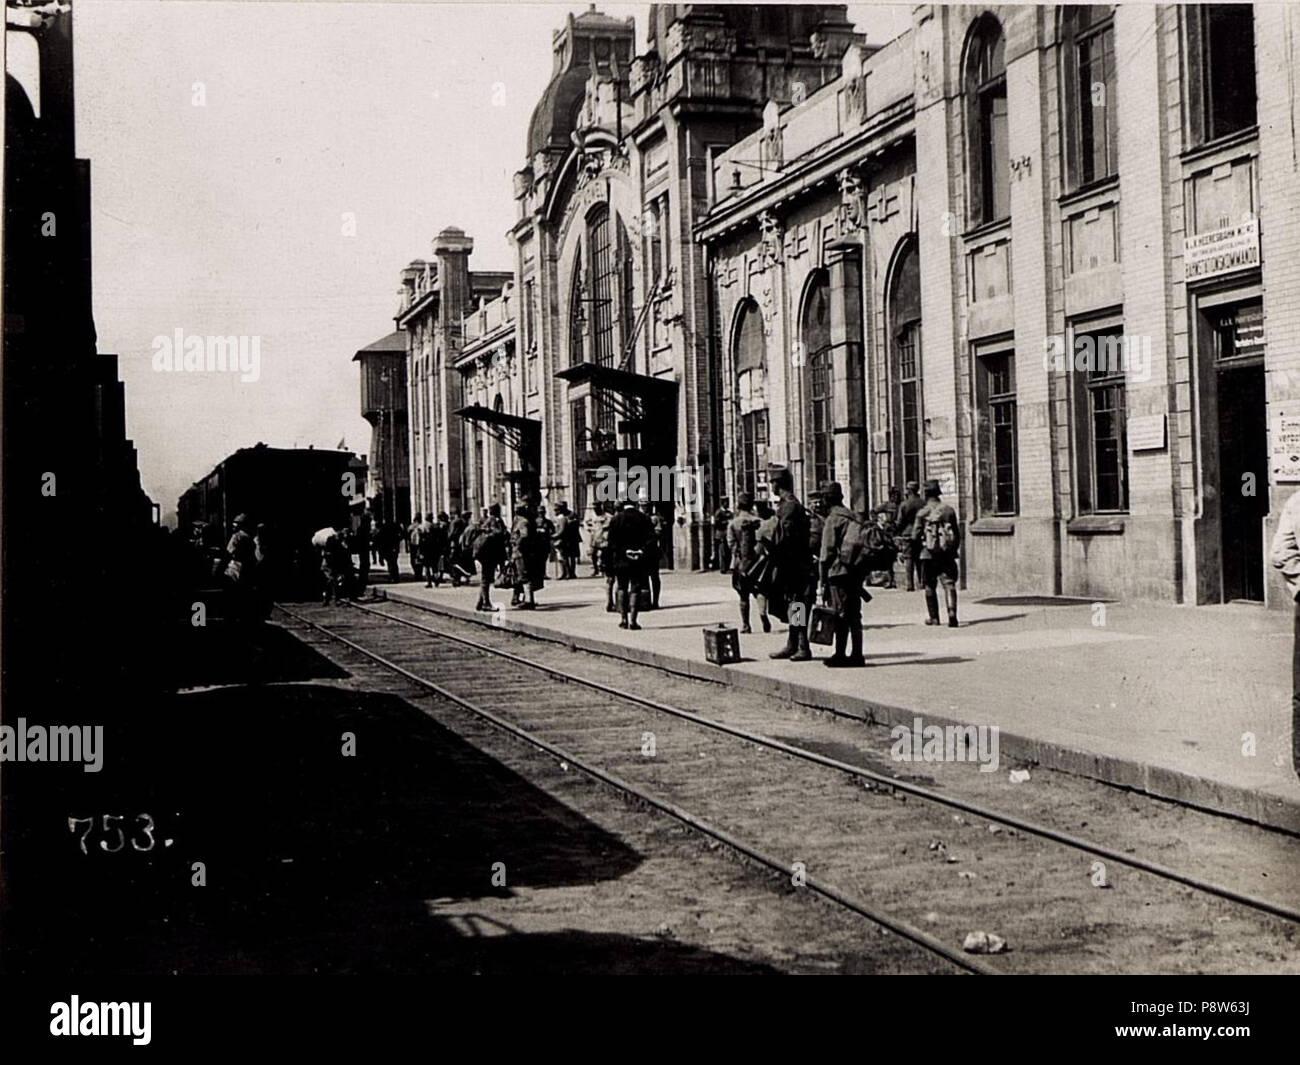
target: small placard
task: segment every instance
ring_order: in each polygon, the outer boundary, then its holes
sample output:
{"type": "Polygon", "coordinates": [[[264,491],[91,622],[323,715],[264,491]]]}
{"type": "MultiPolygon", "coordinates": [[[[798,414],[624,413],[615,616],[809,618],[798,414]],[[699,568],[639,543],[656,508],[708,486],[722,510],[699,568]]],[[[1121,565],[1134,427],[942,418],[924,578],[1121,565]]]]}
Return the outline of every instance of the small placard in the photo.
{"type": "Polygon", "coordinates": [[[1300,482],[1300,414],[1294,413],[1288,414],[1284,413],[1275,416],[1272,420],[1271,429],[1271,472],[1273,482],[1300,482]]]}
{"type": "Polygon", "coordinates": [[[1127,430],[1129,449],[1133,452],[1164,449],[1166,445],[1166,415],[1160,414],[1133,416],[1128,419],[1127,430]]]}

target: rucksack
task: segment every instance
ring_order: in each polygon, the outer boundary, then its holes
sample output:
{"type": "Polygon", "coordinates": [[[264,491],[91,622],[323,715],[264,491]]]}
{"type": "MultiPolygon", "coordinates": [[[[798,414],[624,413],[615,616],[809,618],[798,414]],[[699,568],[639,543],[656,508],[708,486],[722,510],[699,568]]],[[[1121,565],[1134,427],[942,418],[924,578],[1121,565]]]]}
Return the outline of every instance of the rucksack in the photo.
{"type": "Polygon", "coordinates": [[[892,567],[898,551],[887,531],[876,524],[863,522],[855,517],[847,520],[840,540],[838,558],[841,567],[853,574],[892,567]]]}
{"type": "Polygon", "coordinates": [[[931,552],[950,553],[956,549],[957,543],[956,531],[953,524],[945,520],[939,520],[927,515],[925,519],[925,526],[922,533],[922,544],[925,549],[931,552]]]}

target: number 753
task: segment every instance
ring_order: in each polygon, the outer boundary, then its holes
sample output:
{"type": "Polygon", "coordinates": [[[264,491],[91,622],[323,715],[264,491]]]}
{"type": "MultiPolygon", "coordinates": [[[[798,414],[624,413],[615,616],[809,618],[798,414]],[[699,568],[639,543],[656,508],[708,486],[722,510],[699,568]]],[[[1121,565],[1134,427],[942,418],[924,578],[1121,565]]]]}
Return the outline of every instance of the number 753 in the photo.
{"type": "MultiPolygon", "coordinates": [[[[101,836],[98,840],[99,849],[107,853],[116,853],[124,849],[128,841],[128,833],[123,833],[122,823],[126,820],[125,816],[104,814],[98,818],[92,817],[82,818],[68,817],[68,830],[76,835],[79,826],[85,826],[79,835],[78,843],[83,854],[89,854],[86,841],[95,833],[97,820],[101,827],[101,836]]],[[[153,850],[156,842],[154,835],[155,823],[151,815],[147,813],[134,814],[133,824],[129,830],[129,842],[132,849],[138,852],[147,852],[153,850]]]]}

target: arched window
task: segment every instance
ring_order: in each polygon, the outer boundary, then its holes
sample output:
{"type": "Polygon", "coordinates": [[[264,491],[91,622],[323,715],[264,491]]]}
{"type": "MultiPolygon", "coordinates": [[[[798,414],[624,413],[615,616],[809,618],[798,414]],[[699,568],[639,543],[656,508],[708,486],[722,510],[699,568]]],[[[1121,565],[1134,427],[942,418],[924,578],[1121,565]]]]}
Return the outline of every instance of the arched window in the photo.
{"type": "Polygon", "coordinates": [[[1116,117],[1113,9],[1106,6],[1076,6],[1064,9],[1061,18],[1061,35],[1066,172],[1067,186],[1073,190],[1116,173],[1116,117]]]}
{"type": "MultiPolygon", "coordinates": [[[[620,355],[619,360],[620,366],[625,358],[631,363],[632,352],[630,351],[635,325],[634,302],[633,248],[622,221],[619,217],[616,228],[618,241],[621,283],[620,300],[620,355]]],[[[634,369],[634,364],[626,368],[634,369]]]]}
{"type": "Polygon", "coordinates": [[[830,283],[828,271],[822,269],[815,272],[807,290],[802,318],[801,338],[802,352],[807,368],[810,432],[811,468],[814,486],[834,479],[833,410],[833,382],[830,319],[830,283]]]}
{"type": "Polygon", "coordinates": [[[602,366],[614,365],[616,343],[614,321],[614,300],[618,282],[618,265],[611,242],[608,210],[602,205],[593,211],[587,221],[587,246],[591,272],[592,342],[593,361],[602,366]]]}
{"type": "Polygon", "coordinates": [[[754,299],[746,299],[739,309],[734,334],[734,358],[740,423],[735,455],[737,492],[749,492],[757,498],[765,498],[767,493],[767,473],[768,417],[766,398],[766,343],[761,312],[754,299]]]}
{"type": "Polygon", "coordinates": [[[584,340],[585,318],[586,319],[581,250],[575,256],[572,272],[570,305],[569,312],[569,366],[575,366],[585,361],[584,340]]]}
{"type": "Polygon", "coordinates": [[[965,64],[967,158],[970,187],[970,221],[977,226],[1005,218],[1009,215],[1009,152],[1004,38],[999,23],[990,15],[985,15],[972,31],[965,64]]]}
{"type": "Polygon", "coordinates": [[[896,257],[891,283],[888,314],[893,383],[891,400],[896,474],[899,482],[920,481],[923,470],[923,390],[921,359],[921,313],[918,251],[915,239],[910,239],[896,257]]]}

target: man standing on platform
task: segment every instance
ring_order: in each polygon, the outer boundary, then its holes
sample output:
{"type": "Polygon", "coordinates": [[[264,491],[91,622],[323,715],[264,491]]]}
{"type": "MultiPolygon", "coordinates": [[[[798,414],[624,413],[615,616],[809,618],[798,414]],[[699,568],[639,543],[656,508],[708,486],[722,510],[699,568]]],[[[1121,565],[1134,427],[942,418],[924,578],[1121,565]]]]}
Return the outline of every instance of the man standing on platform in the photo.
{"type": "Polygon", "coordinates": [[[826,510],[819,561],[823,600],[835,611],[835,648],[832,656],[824,662],[830,668],[864,666],[862,616],[862,584],[867,573],[862,569],[853,569],[844,561],[841,548],[847,531],[856,527],[859,534],[863,532],[859,518],[844,504],[842,487],[837,481],[821,485],[820,496],[826,510]],[[851,654],[844,654],[851,641],[851,654]]]}
{"type": "Polygon", "coordinates": [[[816,579],[809,550],[810,524],[808,512],[793,492],[793,476],[787,467],[774,472],[771,479],[772,488],[778,493],[777,522],[777,535],[772,554],[781,588],[788,604],[787,615],[789,622],[787,644],[784,649],[771,653],[770,658],[807,661],[812,658],[807,635],[808,612],[816,595],[816,579]]]}
{"type": "Polygon", "coordinates": [[[957,612],[957,589],[959,532],[955,510],[941,500],[939,481],[931,479],[925,483],[925,505],[916,515],[915,523],[921,549],[920,556],[928,615],[926,625],[940,625],[936,585],[942,584],[949,627],[958,627],[957,612]]]}
{"type": "Polygon", "coordinates": [[[725,497],[720,500],[720,505],[714,513],[712,521],[713,555],[718,569],[723,573],[729,573],[731,566],[731,558],[727,540],[727,529],[733,517],[732,511],[728,508],[728,501],[725,497]]]}
{"type": "Polygon", "coordinates": [[[1283,508],[1272,544],[1271,563],[1282,572],[1295,605],[1294,616],[1292,726],[1292,746],[1293,768],[1300,776],[1300,540],[1300,490],[1289,497],[1283,508]]]}
{"type": "Polygon", "coordinates": [[[919,533],[916,529],[916,516],[925,504],[920,495],[918,481],[909,481],[906,485],[906,495],[897,508],[895,517],[896,535],[907,546],[901,560],[905,573],[908,591],[914,591],[916,587],[916,577],[919,573],[919,533]]]}

